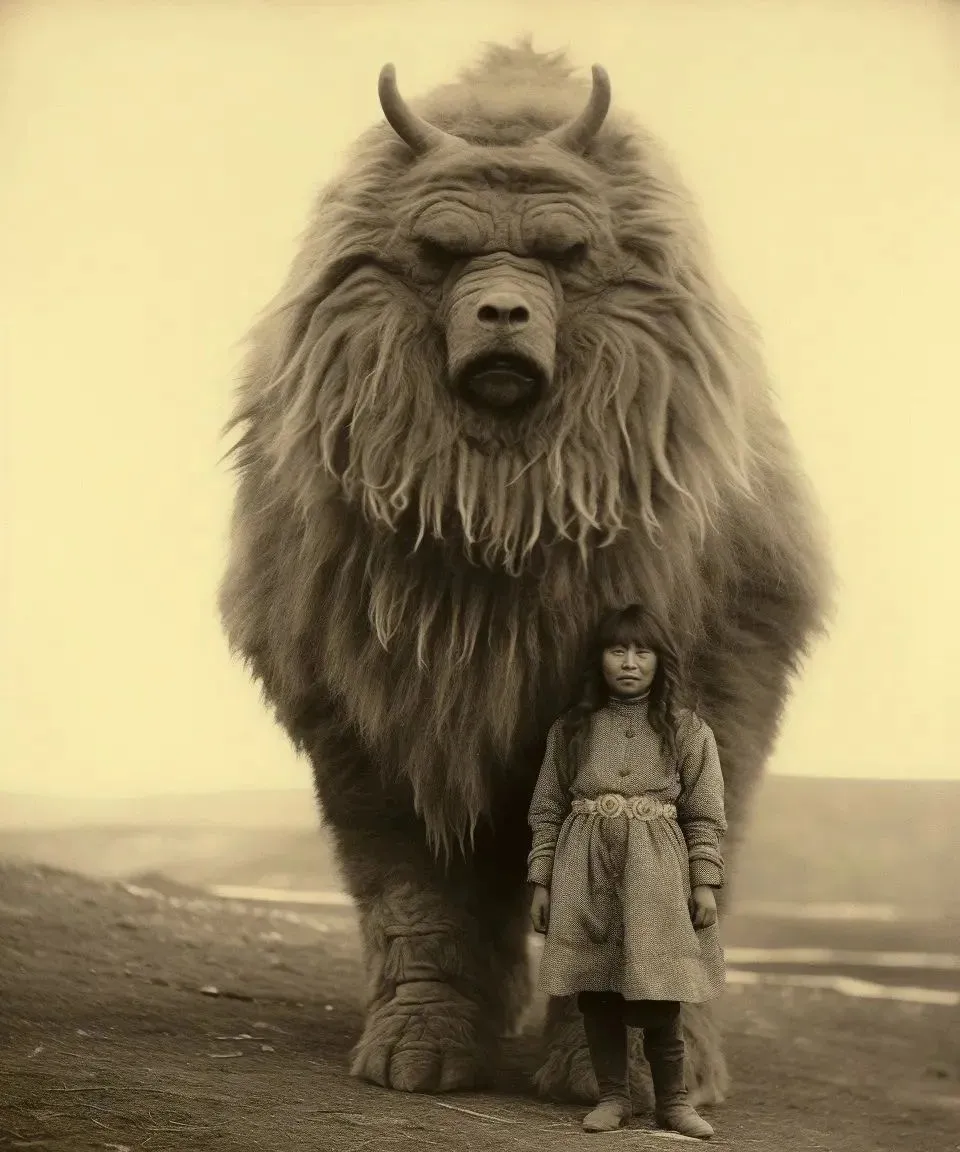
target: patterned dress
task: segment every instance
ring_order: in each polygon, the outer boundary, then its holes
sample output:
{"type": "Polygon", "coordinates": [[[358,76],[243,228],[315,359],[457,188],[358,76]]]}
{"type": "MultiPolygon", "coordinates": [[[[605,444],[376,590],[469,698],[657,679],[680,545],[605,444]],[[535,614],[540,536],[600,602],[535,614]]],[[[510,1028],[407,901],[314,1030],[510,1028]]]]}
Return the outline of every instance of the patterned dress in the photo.
{"type": "Polygon", "coordinates": [[[565,750],[558,720],[549,731],[545,756],[529,810],[534,843],[528,858],[528,881],[550,887],[551,901],[538,981],[539,989],[554,996],[589,990],[619,991],[627,1000],[671,1000],[693,1003],[715,998],[722,990],[726,974],[717,925],[695,931],[688,906],[692,885],[723,886],[724,872],[720,841],[726,830],[721,769],[713,731],[691,712],[681,712],[677,762],[660,748],[660,738],[648,720],[646,698],[631,702],[614,699],[592,716],[580,768],[568,787],[564,787],[565,750]],[[607,792],[635,798],[645,794],[676,808],[676,817],[657,815],[651,818],[577,810],[576,801],[593,800],[607,792]]]}

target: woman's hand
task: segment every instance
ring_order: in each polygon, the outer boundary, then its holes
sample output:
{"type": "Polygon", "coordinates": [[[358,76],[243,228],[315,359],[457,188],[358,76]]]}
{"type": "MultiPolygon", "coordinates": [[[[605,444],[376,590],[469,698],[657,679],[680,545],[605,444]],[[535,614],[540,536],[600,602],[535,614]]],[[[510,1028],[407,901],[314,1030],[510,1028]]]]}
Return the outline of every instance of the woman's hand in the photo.
{"type": "Polygon", "coordinates": [[[535,884],[531,906],[531,919],[534,930],[544,935],[547,931],[549,916],[550,895],[549,889],[543,885],[535,884]]]}
{"type": "Polygon", "coordinates": [[[712,887],[705,885],[697,885],[692,891],[690,910],[694,928],[701,929],[709,927],[717,923],[717,910],[715,894],[712,887]]]}

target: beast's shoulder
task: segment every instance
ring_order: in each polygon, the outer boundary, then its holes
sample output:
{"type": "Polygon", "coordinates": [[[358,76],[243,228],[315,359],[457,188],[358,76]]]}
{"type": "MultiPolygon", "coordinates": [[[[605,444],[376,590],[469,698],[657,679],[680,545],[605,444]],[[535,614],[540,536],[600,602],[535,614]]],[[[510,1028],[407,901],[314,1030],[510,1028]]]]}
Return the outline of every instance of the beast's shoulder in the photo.
{"type": "Polygon", "coordinates": [[[692,743],[701,744],[714,738],[713,730],[709,724],[695,709],[684,707],[676,710],[676,728],[679,741],[683,744],[692,743]]]}

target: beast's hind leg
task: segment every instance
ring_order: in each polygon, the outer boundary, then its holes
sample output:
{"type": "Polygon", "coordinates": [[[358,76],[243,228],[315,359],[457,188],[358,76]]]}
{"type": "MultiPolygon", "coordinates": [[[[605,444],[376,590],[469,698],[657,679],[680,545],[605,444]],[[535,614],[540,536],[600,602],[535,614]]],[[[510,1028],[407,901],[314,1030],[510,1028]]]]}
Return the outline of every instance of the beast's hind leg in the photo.
{"type": "MultiPolygon", "coordinates": [[[[546,1057],[533,1079],[539,1095],[556,1100],[596,1101],[598,1093],[596,1079],[591,1065],[581,1016],[574,997],[552,997],[548,1005],[544,1034],[546,1057]]],[[[685,1041],[685,1072],[690,1102],[695,1106],[723,1102],[729,1083],[729,1076],[713,1011],[711,1005],[689,1005],[682,1009],[685,1041]]],[[[631,1030],[631,1089],[634,1100],[640,1107],[653,1108],[653,1096],[648,1067],[643,1055],[641,1033],[631,1030]]]]}

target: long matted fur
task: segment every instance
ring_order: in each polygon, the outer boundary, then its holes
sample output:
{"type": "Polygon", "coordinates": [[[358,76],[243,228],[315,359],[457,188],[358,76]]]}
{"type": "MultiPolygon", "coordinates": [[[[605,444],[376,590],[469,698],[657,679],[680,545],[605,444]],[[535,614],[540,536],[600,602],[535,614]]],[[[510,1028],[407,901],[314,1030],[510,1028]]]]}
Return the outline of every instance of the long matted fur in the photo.
{"type": "MultiPolygon", "coordinates": [[[[363,135],[345,169],[320,195],[286,284],[254,330],[233,424],[243,431],[233,455],[239,475],[229,567],[220,596],[230,646],[248,662],[285,729],[313,763],[321,805],[338,841],[345,876],[361,908],[378,1006],[390,1003],[399,982],[383,975],[392,939],[377,890],[418,837],[429,851],[418,863],[408,902],[452,909],[459,926],[438,931],[437,976],[498,998],[463,958],[471,927],[509,917],[503,973],[518,966],[523,902],[486,907],[487,853],[500,851],[506,889],[522,893],[522,822],[547,728],[573,689],[586,635],[604,608],[641,599],[671,621],[692,664],[703,713],[715,730],[726,774],[732,852],[742,831],[749,797],[772,747],[793,672],[825,621],[830,575],[816,508],[772,399],[754,328],[714,270],[696,210],[653,139],[615,109],[583,129],[579,147],[550,138],[583,112],[588,90],[562,55],[540,55],[525,45],[490,48],[476,66],[416,105],[420,116],[391,112],[407,139],[385,122],[363,135]],[[451,311],[459,279],[499,264],[536,279],[556,325],[552,369],[540,402],[514,415],[492,415],[463,402],[450,375],[451,311]]],[[[390,111],[392,74],[385,71],[381,96],[390,111]]]]}

